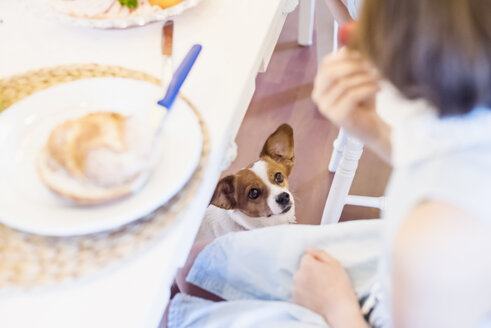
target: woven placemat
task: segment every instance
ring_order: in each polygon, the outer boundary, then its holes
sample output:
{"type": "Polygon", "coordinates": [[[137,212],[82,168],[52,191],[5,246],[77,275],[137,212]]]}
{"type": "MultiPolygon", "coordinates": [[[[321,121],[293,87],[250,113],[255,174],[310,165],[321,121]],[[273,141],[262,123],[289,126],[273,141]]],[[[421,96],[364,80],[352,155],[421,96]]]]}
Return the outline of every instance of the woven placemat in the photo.
{"type": "MultiPolygon", "coordinates": [[[[11,287],[29,288],[57,283],[96,272],[118,261],[129,258],[151,242],[162,238],[167,228],[190,203],[201,180],[202,174],[209,155],[209,136],[206,125],[197,109],[185,98],[180,96],[193,110],[200,122],[203,138],[203,146],[199,165],[191,178],[179,193],[163,206],[152,213],[131,223],[114,230],[81,236],[65,237],[50,237],[22,232],[0,224],[0,288],[11,287]]],[[[114,66],[104,66],[95,64],[62,66],[38,70],[0,80],[0,102],[7,111],[9,106],[35,92],[58,84],[86,78],[103,77],[119,77],[146,81],[160,85],[160,79],[145,73],[114,66]]]]}

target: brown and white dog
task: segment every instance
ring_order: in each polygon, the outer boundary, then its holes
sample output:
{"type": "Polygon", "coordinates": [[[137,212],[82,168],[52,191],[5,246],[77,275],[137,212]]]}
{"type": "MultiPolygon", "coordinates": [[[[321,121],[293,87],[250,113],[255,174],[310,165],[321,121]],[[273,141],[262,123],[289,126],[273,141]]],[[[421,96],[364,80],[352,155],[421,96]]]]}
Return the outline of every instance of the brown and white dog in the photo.
{"type": "Polygon", "coordinates": [[[217,185],[195,241],[210,240],[230,232],[238,231],[283,224],[296,223],[294,199],[288,188],[287,178],[290,174],[295,159],[294,150],[293,130],[288,124],[283,124],[267,139],[260,154],[260,159],[234,174],[222,178],[217,185]]]}

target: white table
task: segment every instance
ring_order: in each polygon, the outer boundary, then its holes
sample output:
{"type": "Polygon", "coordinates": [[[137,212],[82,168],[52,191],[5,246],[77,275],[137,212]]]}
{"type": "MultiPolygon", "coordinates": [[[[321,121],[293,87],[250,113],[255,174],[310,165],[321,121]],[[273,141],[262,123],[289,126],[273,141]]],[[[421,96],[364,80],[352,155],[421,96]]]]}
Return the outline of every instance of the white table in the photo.
{"type": "MultiPolygon", "coordinates": [[[[4,328],[13,327],[157,327],[168,299],[168,291],[177,267],[185,260],[220,173],[226,151],[237,131],[254,91],[256,74],[266,67],[286,17],[286,12],[293,6],[290,0],[203,0],[201,4],[175,19],[175,57],[181,59],[192,44],[199,43],[203,45],[202,53],[182,90],[200,110],[209,128],[212,148],[210,158],[203,180],[192,205],[171,228],[165,239],[136,258],[129,260],[120,268],[102,272],[98,276],[50,289],[12,295],[0,295],[0,326],[4,328]]],[[[0,5],[0,41],[0,78],[42,67],[76,63],[96,63],[122,66],[158,75],[160,71],[160,23],[132,29],[103,31],[65,25],[38,16],[28,0],[1,0],[0,5]]]]}

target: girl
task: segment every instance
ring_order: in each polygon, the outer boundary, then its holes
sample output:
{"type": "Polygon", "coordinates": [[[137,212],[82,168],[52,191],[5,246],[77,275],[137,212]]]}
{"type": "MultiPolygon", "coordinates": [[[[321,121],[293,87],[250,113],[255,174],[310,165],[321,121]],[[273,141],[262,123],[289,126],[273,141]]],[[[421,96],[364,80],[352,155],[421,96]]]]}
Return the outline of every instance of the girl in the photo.
{"type": "MultiPolygon", "coordinates": [[[[491,0],[365,0],[355,36],[349,48],[327,57],[322,64],[315,82],[313,98],[322,114],[360,139],[393,165],[394,169],[387,191],[387,209],[384,213],[385,220],[351,222],[328,226],[281,226],[227,235],[208,245],[196,260],[187,277],[188,281],[228,301],[216,303],[180,294],[172,302],[169,314],[169,327],[369,327],[491,327],[491,237],[491,61],[491,0]],[[375,99],[381,78],[388,80],[416,107],[403,121],[390,128],[375,112],[375,99]],[[384,230],[379,244],[379,230],[384,230]]],[[[407,103],[401,100],[398,106],[405,107],[407,103]]]]}

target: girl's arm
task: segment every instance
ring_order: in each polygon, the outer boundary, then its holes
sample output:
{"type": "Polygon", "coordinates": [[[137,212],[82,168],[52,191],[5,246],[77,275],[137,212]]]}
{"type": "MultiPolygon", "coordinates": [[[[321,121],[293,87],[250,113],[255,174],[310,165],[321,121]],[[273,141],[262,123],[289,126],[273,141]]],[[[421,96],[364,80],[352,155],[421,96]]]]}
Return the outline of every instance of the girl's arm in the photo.
{"type": "Polygon", "coordinates": [[[325,0],[325,1],[335,20],[339,25],[342,25],[349,22],[353,20],[350,15],[347,8],[345,3],[344,3],[340,0],[325,0]]]}
{"type": "Polygon", "coordinates": [[[489,224],[454,206],[443,202],[428,201],[415,207],[404,222],[397,236],[393,258],[393,314],[395,327],[444,327],[448,328],[467,327],[476,327],[483,318],[491,313],[491,228],[489,224]]]}

